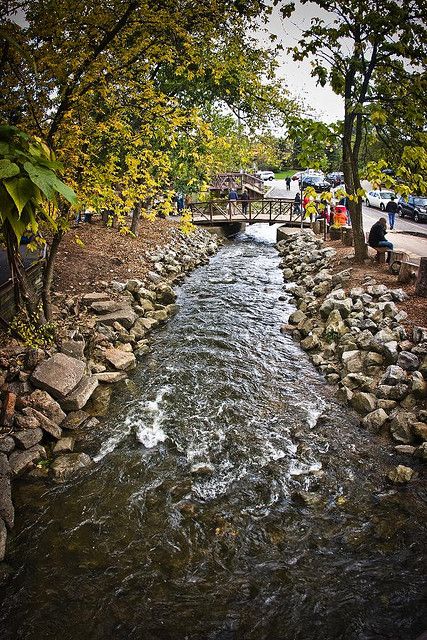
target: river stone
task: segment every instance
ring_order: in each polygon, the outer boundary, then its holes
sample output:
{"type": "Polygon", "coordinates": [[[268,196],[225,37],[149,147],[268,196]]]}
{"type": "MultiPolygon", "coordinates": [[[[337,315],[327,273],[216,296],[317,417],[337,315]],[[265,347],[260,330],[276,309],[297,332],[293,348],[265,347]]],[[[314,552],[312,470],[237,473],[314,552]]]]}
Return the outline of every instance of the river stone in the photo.
{"type": "Polygon", "coordinates": [[[75,438],[71,436],[66,436],[57,441],[53,449],[53,454],[72,452],[74,448],[75,442],[75,438]]]}
{"type": "Polygon", "coordinates": [[[415,355],[407,351],[401,351],[399,354],[397,364],[400,367],[408,371],[414,371],[418,368],[419,364],[419,358],[415,355]]]}
{"type": "Polygon", "coordinates": [[[409,444],[413,442],[412,424],[415,422],[415,418],[413,414],[405,411],[398,411],[391,417],[390,430],[391,435],[394,440],[405,444],[409,444]]]}
{"type": "Polygon", "coordinates": [[[415,471],[411,468],[403,465],[399,465],[394,468],[389,472],[387,476],[392,482],[397,483],[405,483],[410,481],[414,477],[415,471]]]}
{"type": "Polygon", "coordinates": [[[57,402],[45,391],[38,389],[28,396],[27,401],[31,407],[35,408],[54,422],[60,426],[66,415],[58,402],[57,402]]]}
{"type": "Polygon", "coordinates": [[[316,335],[312,335],[307,337],[300,342],[301,347],[306,351],[310,351],[315,349],[319,347],[321,344],[319,339],[316,335]]]}
{"type": "Polygon", "coordinates": [[[50,358],[42,362],[31,375],[31,382],[37,387],[45,390],[57,399],[62,400],[77,387],[84,374],[85,368],[85,364],[81,361],[61,353],[56,353],[50,358]]]}
{"type": "Polygon", "coordinates": [[[387,413],[381,407],[367,414],[362,420],[362,424],[370,430],[376,432],[378,432],[384,424],[388,419],[387,413]]]}
{"type": "Polygon", "coordinates": [[[215,468],[213,464],[204,462],[199,462],[201,463],[196,463],[191,466],[190,473],[193,475],[211,475],[215,472],[215,468]]]}
{"type": "Polygon", "coordinates": [[[288,323],[294,325],[298,325],[301,321],[305,321],[307,318],[306,314],[299,310],[298,310],[294,312],[289,316],[288,323]]]}
{"type": "Polygon", "coordinates": [[[356,391],[353,395],[351,399],[351,404],[355,410],[359,413],[364,414],[373,412],[376,408],[376,397],[372,394],[364,392],[356,391]]]}
{"type": "Polygon", "coordinates": [[[56,439],[60,438],[62,434],[62,429],[54,422],[32,407],[28,407],[23,410],[24,414],[37,419],[39,427],[50,435],[56,439]]]}
{"type": "Polygon", "coordinates": [[[61,426],[65,429],[74,430],[80,428],[91,416],[85,411],[81,410],[77,410],[72,412],[68,414],[61,426]]]}
{"type": "Polygon", "coordinates": [[[136,279],[131,279],[127,281],[125,286],[127,290],[133,294],[134,294],[140,291],[139,290],[144,288],[144,282],[140,280],[135,278],[136,279]]]}
{"type": "Polygon", "coordinates": [[[422,399],[427,397],[427,382],[424,378],[421,372],[415,371],[412,375],[412,392],[417,399],[422,399]]]}
{"type": "Polygon", "coordinates": [[[61,352],[71,357],[75,358],[79,360],[85,360],[84,352],[85,346],[85,340],[64,340],[61,344],[61,352]]]}
{"type": "Polygon", "coordinates": [[[11,485],[10,481],[11,469],[9,462],[5,454],[0,454],[0,516],[4,521],[10,530],[14,524],[14,509],[11,494],[11,485]]]}
{"type": "Polygon", "coordinates": [[[95,292],[91,292],[93,293],[88,293],[83,295],[81,300],[83,305],[90,305],[94,302],[104,301],[109,299],[108,295],[107,293],[95,292]]]}
{"type": "Polygon", "coordinates": [[[110,314],[120,310],[123,306],[123,303],[115,300],[106,299],[108,300],[95,301],[90,305],[90,309],[96,313],[96,314],[101,315],[110,314]]]}
{"type": "Polygon", "coordinates": [[[412,426],[414,434],[418,437],[422,439],[423,441],[427,441],[427,423],[421,422],[415,422],[412,426]]]}
{"type": "Polygon", "coordinates": [[[164,309],[168,317],[171,317],[175,315],[179,312],[180,308],[180,305],[174,303],[166,306],[165,309],[164,309]]]}
{"type": "Polygon", "coordinates": [[[146,318],[152,318],[156,320],[160,323],[160,322],[164,322],[168,319],[168,315],[166,311],[163,309],[159,310],[157,310],[151,311],[146,313],[146,318]]]}
{"type": "Polygon", "coordinates": [[[116,371],[114,372],[105,372],[97,374],[95,376],[99,382],[109,384],[120,382],[127,379],[128,376],[126,372],[122,371],[116,371]]]}
{"type": "Polygon", "coordinates": [[[412,455],[416,452],[416,447],[411,445],[396,445],[394,448],[395,451],[399,453],[408,455],[412,455]]]}
{"type": "Polygon", "coordinates": [[[15,443],[12,437],[8,436],[0,436],[0,452],[3,453],[10,453],[15,447],[15,443]]]}
{"type": "Polygon", "coordinates": [[[408,394],[409,388],[407,384],[398,384],[393,386],[389,385],[378,385],[376,392],[377,397],[383,399],[401,401],[408,394]]]}
{"type": "Polygon", "coordinates": [[[30,467],[34,466],[34,463],[46,457],[46,450],[39,444],[27,450],[23,451],[15,450],[10,456],[9,460],[11,471],[13,475],[18,475],[30,467]]]}
{"type": "Polygon", "coordinates": [[[340,380],[343,385],[351,390],[358,389],[367,391],[371,389],[373,385],[373,379],[369,377],[359,373],[351,373],[340,380]]]}
{"type": "Polygon", "coordinates": [[[20,447],[24,449],[28,449],[37,444],[41,441],[43,437],[43,431],[39,428],[32,428],[13,432],[13,436],[15,440],[20,447]]]}
{"type": "Polygon", "coordinates": [[[84,375],[76,389],[63,400],[61,404],[66,411],[76,411],[85,406],[98,385],[98,381],[96,377],[91,375],[84,375]]]}
{"type": "Polygon", "coordinates": [[[365,356],[365,366],[381,366],[383,363],[384,359],[382,355],[376,352],[372,351],[368,351],[365,356]]]}
{"type": "Polygon", "coordinates": [[[341,358],[343,366],[345,367],[348,373],[358,373],[362,372],[364,360],[363,359],[363,354],[358,350],[349,350],[343,352],[341,358]]]}
{"type": "Polygon", "coordinates": [[[427,442],[423,442],[416,450],[414,454],[416,456],[420,458],[424,461],[427,461],[427,442]]]}
{"type": "Polygon", "coordinates": [[[119,310],[99,317],[97,321],[100,325],[101,324],[108,326],[113,326],[115,322],[119,322],[126,330],[130,330],[134,324],[138,317],[134,310],[129,306],[122,306],[119,310]]]}
{"type": "Polygon", "coordinates": [[[119,349],[112,347],[114,348],[107,349],[104,354],[107,361],[116,369],[120,371],[125,371],[134,368],[136,365],[136,360],[134,354],[130,352],[119,349]]]}
{"type": "Polygon", "coordinates": [[[51,470],[54,480],[58,482],[64,482],[72,475],[79,470],[90,465],[92,463],[90,456],[84,453],[72,453],[68,454],[62,455],[55,459],[51,466],[51,470]]]}
{"type": "Polygon", "coordinates": [[[385,410],[385,411],[389,413],[397,406],[397,402],[394,400],[382,399],[378,399],[377,404],[378,408],[381,408],[385,410]]]}
{"type": "Polygon", "coordinates": [[[391,386],[396,385],[406,380],[406,372],[400,367],[396,365],[391,365],[387,367],[387,368],[385,373],[380,380],[380,384],[389,385],[391,386]]]}
{"type": "Polygon", "coordinates": [[[7,534],[6,526],[3,520],[0,517],[0,563],[4,560],[6,552],[6,548],[7,534]]]}
{"type": "Polygon", "coordinates": [[[161,284],[160,286],[156,287],[156,301],[163,305],[167,305],[175,303],[177,296],[173,289],[169,285],[165,284],[161,284]]]}

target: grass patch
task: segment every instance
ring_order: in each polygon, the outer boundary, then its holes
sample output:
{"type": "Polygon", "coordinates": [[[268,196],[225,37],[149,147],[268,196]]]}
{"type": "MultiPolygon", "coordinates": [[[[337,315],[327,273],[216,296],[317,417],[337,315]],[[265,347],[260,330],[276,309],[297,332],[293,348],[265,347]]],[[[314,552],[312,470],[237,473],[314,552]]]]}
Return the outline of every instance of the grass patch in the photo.
{"type": "Polygon", "coordinates": [[[278,172],[275,172],[275,178],[281,180],[279,179],[284,179],[289,176],[291,176],[295,174],[297,170],[293,169],[291,169],[287,170],[278,172]]]}

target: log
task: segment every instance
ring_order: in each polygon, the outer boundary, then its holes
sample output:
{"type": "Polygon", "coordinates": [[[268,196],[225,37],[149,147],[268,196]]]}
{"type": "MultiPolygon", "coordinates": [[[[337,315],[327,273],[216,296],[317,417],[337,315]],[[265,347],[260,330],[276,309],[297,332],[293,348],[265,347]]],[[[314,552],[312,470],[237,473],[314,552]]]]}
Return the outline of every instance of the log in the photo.
{"type": "Polygon", "coordinates": [[[414,280],[415,280],[416,276],[416,271],[418,267],[416,264],[409,262],[402,262],[399,273],[398,278],[398,282],[405,284],[405,283],[409,283],[414,280]]]}
{"type": "Polygon", "coordinates": [[[421,257],[420,262],[418,273],[415,286],[415,295],[423,297],[427,297],[427,257],[421,257]]]}

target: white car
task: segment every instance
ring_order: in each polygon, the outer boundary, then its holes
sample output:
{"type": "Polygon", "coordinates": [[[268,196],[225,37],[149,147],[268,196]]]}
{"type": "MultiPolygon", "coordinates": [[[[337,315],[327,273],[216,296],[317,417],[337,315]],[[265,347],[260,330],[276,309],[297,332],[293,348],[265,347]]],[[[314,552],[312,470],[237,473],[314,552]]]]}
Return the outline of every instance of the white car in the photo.
{"type": "Polygon", "coordinates": [[[270,181],[275,179],[275,175],[272,171],[268,171],[266,170],[264,171],[259,171],[256,173],[257,177],[261,178],[264,181],[270,180],[268,181],[270,181]]]}
{"type": "Polygon", "coordinates": [[[393,191],[381,190],[373,190],[375,191],[370,191],[366,194],[365,199],[366,205],[369,207],[378,207],[381,211],[385,211],[385,209],[392,196],[393,196],[397,203],[398,198],[393,191]]]}

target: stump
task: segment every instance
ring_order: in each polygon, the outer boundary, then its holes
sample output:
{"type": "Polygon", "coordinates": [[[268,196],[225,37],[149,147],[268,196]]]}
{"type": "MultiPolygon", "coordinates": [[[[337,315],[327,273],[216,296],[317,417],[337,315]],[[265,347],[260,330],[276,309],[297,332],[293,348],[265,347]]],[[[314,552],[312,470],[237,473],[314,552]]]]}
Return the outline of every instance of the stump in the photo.
{"type": "Polygon", "coordinates": [[[415,280],[418,267],[415,263],[407,262],[402,262],[399,273],[398,278],[398,282],[405,284],[405,283],[409,283],[414,280],[415,280]]]}
{"type": "Polygon", "coordinates": [[[402,251],[396,251],[392,250],[394,251],[390,251],[390,261],[389,270],[392,274],[397,275],[399,274],[402,263],[408,260],[408,254],[402,251]]]}
{"type": "Polygon", "coordinates": [[[341,228],[341,236],[342,242],[344,246],[353,246],[353,231],[352,227],[347,227],[345,226],[341,228]]]}
{"type": "Polygon", "coordinates": [[[380,264],[385,264],[386,258],[387,249],[384,247],[375,247],[376,254],[375,258],[378,262],[380,264]]]}
{"type": "Polygon", "coordinates": [[[329,232],[331,241],[332,240],[337,240],[341,239],[341,228],[339,227],[330,227],[329,232]]]}
{"type": "Polygon", "coordinates": [[[427,297],[427,257],[421,257],[420,262],[418,273],[415,286],[415,295],[423,297],[427,297]]]}

